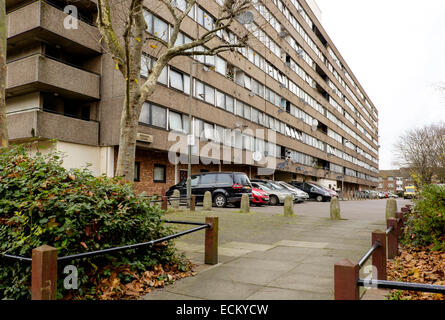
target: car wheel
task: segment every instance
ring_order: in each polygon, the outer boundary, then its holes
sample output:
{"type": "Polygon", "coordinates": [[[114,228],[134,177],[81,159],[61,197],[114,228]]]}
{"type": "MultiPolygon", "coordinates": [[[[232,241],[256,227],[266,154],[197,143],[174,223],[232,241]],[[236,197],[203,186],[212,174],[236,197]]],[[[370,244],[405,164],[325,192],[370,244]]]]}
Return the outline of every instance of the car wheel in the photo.
{"type": "Polygon", "coordinates": [[[322,202],[323,201],[323,197],[320,195],[316,197],[317,202],[322,202]]]}
{"type": "Polygon", "coordinates": [[[275,206],[279,204],[279,200],[277,196],[273,195],[271,196],[270,197],[270,205],[275,206]]]}
{"type": "Polygon", "coordinates": [[[227,203],[227,201],[226,197],[222,194],[217,194],[214,198],[214,205],[215,203],[216,207],[221,208],[225,207],[227,203]]]}

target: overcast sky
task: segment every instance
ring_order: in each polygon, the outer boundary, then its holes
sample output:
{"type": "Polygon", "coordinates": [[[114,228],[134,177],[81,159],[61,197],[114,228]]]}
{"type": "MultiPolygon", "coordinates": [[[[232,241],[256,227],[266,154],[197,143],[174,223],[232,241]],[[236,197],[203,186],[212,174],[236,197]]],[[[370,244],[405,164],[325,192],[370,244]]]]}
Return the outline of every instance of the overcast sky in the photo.
{"type": "Polygon", "coordinates": [[[426,0],[422,1],[406,0],[315,0],[322,11],[322,23],[327,32],[378,110],[379,116],[380,170],[390,169],[394,168],[393,146],[397,139],[406,129],[420,126],[441,120],[445,122],[445,93],[440,93],[437,89],[437,84],[445,82],[445,0],[426,0]]]}

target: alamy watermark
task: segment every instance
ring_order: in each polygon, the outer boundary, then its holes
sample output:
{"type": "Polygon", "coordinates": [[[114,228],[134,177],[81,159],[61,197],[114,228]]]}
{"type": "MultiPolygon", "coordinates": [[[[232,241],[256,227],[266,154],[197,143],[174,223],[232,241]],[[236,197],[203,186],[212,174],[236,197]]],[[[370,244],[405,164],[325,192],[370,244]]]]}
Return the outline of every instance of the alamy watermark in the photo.
{"type": "Polygon", "coordinates": [[[171,130],[168,136],[168,142],[175,142],[169,149],[168,156],[169,162],[174,165],[181,164],[188,164],[188,150],[190,145],[192,150],[191,164],[198,164],[211,165],[226,164],[255,165],[258,169],[258,175],[272,175],[277,167],[277,158],[280,158],[281,154],[277,154],[276,137],[276,132],[269,129],[246,129],[242,131],[238,129],[225,129],[217,130],[211,129],[195,130],[191,135],[186,135],[171,130]]]}
{"type": "Polygon", "coordinates": [[[76,266],[72,265],[68,265],[64,267],[63,273],[68,275],[64,278],[64,279],[63,283],[66,290],[77,290],[78,288],[78,270],[76,266]]]}
{"type": "Polygon", "coordinates": [[[63,24],[65,29],[70,30],[77,30],[78,28],[78,22],[79,16],[77,7],[73,5],[67,5],[64,9],[64,13],[67,14],[67,15],[64,20],[63,24]]]}

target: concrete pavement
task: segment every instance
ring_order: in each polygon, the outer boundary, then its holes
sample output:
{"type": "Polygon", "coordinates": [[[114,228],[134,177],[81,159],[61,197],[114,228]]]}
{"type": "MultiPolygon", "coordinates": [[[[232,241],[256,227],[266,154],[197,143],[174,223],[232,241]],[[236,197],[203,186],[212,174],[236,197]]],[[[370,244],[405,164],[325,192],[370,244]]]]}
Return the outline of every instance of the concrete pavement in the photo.
{"type": "MultiPolygon", "coordinates": [[[[295,205],[296,217],[283,217],[283,207],[251,207],[251,214],[240,214],[236,208],[215,209],[210,212],[203,212],[199,206],[195,213],[185,212],[168,214],[166,218],[203,222],[205,216],[218,216],[220,220],[219,239],[219,264],[215,266],[203,265],[204,239],[204,232],[194,233],[181,238],[176,241],[177,248],[196,264],[198,273],[195,277],[187,278],[146,295],[143,299],[188,299],[287,300],[333,299],[333,264],[345,258],[356,261],[371,247],[371,232],[377,229],[386,230],[385,215],[385,200],[341,201],[342,221],[330,221],[329,216],[329,203],[320,203],[310,202],[295,205]]],[[[409,201],[398,200],[398,209],[409,201]]],[[[384,298],[381,293],[367,298],[384,298]]],[[[185,230],[188,226],[178,226],[178,230],[185,230]]]]}

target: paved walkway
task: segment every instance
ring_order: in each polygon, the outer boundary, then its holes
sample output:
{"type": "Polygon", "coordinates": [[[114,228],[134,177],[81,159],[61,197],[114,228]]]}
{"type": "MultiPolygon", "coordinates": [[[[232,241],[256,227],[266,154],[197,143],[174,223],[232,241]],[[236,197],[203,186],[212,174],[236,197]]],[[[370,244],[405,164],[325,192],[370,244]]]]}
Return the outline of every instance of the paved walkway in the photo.
{"type": "MultiPolygon", "coordinates": [[[[169,219],[180,219],[188,221],[203,221],[205,216],[220,216],[219,242],[219,264],[215,266],[203,266],[204,231],[188,235],[177,240],[175,245],[190,259],[197,264],[198,275],[178,281],[174,284],[146,295],[143,299],[221,299],[294,300],[333,299],[333,263],[346,258],[356,262],[371,246],[371,232],[377,229],[385,230],[385,200],[379,200],[341,202],[342,215],[343,221],[329,221],[329,203],[319,203],[311,202],[295,205],[296,217],[283,217],[283,207],[252,208],[253,213],[241,214],[235,209],[216,209],[211,212],[198,211],[194,213],[184,212],[167,215],[169,219]]],[[[383,299],[383,294],[366,295],[366,299],[383,299]]],[[[399,200],[398,207],[405,205],[407,201],[399,200]]],[[[177,230],[182,230],[187,227],[181,226],[177,230]]],[[[362,271],[367,271],[365,266],[362,271]]]]}

